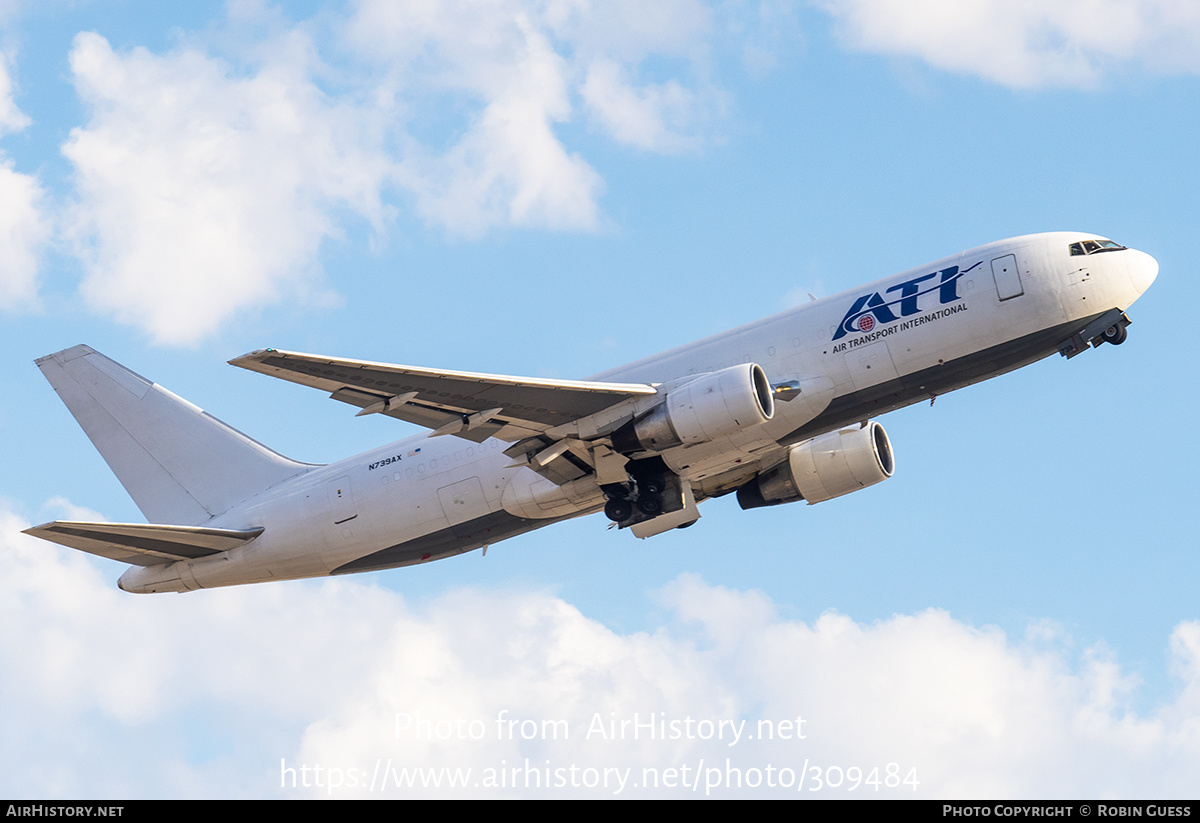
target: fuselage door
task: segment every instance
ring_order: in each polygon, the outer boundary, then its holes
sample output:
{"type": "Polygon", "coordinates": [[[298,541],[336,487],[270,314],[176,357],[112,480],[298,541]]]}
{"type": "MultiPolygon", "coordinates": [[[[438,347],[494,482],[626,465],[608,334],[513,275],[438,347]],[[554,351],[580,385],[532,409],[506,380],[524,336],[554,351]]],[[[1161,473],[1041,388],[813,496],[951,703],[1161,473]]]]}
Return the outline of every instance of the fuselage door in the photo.
{"type": "Polygon", "coordinates": [[[846,365],[855,389],[860,390],[898,378],[898,373],[893,361],[886,341],[880,340],[869,344],[850,349],[845,356],[846,365]]]}
{"type": "Polygon", "coordinates": [[[489,507],[478,477],[473,477],[438,489],[438,496],[453,533],[456,537],[467,538],[490,526],[489,507]]]}
{"type": "Polygon", "coordinates": [[[350,521],[354,520],[358,514],[353,498],[349,476],[344,476],[327,483],[327,494],[333,523],[342,529],[345,536],[349,536],[350,521]]]}
{"type": "Polygon", "coordinates": [[[1003,301],[1023,295],[1023,287],[1015,255],[1010,254],[992,260],[991,265],[999,299],[1003,301]]]}

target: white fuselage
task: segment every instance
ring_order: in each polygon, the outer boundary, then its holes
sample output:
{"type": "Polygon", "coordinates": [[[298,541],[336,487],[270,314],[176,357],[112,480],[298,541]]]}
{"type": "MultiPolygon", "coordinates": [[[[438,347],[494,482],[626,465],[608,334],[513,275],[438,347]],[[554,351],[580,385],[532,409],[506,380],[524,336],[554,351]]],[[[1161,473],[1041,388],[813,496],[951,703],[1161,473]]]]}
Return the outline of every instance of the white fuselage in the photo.
{"type": "MultiPolygon", "coordinates": [[[[1054,233],[1019,237],[976,248],[594,376],[594,380],[669,384],[738,364],[758,363],[774,386],[792,383],[798,390],[793,400],[776,403],[774,417],[761,425],[704,443],[678,446],[661,453],[668,468],[690,483],[697,501],[740,486],[781,459],[788,446],[1048,357],[1105,313],[1125,311],[1153,281],[1158,266],[1149,255],[1130,249],[1073,257],[1067,247],[1095,235],[1054,233]]],[[[605,498],[592,475],[558,487],[504,454],[509,444],[495,439],[477,443],[455,437],[420,435],[308,471],[264,491],[205,525],[227,529],[264,528],[262,535],[245,546],[211,558],[129,569],[120,582],[129,591],[173,591],[409,565],[465,552],[559,520],[599,510],[605,498]]]]}

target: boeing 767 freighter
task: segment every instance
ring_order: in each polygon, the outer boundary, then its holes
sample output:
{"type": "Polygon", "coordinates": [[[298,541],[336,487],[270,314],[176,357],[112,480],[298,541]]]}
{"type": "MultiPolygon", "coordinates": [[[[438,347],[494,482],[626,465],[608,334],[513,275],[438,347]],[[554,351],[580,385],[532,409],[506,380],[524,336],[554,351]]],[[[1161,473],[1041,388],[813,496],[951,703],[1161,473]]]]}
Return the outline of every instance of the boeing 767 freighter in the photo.
{"type": "Polygon", "coordinates": [[[118,585],[129,592],[167,592],[384,569],[451,557],[563,520],[597,511],[641,539],[693,524],[700,516],[698,502],[733,492],[743,508],[837,498],[893,476],[893,449],[876,416],[1007,372],[1054,354],[1072,357],[1091,347],[1125,342],[1129,307],[1153,283],[1159,267],[1150,255],[1088,233],[1045,233],[994,242],[581,381],[538,379],[439,370],[261,349],[229,361],[237,366],[317,388],[367,414],[383,414],[432,430],[326,466],[288,459],[85,345],[39,358],[38,365],[150,523],[144,524],[54,521],[26,530],[37,537],[129,564],[118,585]]]}

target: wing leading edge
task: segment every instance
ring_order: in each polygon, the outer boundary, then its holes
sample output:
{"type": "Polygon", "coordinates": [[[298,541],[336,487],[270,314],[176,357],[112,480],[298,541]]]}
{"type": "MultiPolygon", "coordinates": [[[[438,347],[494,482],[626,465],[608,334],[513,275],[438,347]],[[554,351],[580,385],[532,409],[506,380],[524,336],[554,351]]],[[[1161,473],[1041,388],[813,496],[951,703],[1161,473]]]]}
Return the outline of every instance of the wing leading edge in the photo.
{"type": "Polygon", "coordinates": [[[264,348],[231,360],[233,365],[325,391],[334,399],[361,408],[360,414],[378,413],[432,429],[434,435],[451,434],[480,443],[491,436],[514,443],[598,413],[626,400],[656,394],[653,385],[556,380],[426,369],[418,367],[334,358],[264,348]]]}

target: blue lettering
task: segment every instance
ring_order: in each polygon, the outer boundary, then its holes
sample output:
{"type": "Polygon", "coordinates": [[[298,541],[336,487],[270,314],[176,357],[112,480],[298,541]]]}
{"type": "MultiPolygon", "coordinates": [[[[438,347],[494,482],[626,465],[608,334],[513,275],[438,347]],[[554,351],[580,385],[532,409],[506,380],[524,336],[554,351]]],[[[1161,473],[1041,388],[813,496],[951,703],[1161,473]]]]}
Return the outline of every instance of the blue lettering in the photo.
{"type": "Polygon", "coordinates": [[[919,294],[919,284],[924,281],[935,277],[937,273],[935,272],[914,279],[888,289],[888,293],[899,290],[901,295],[900,306],[900,316],[907,316],[919,312],[917,298],[919,294]]]}
{"type": "Polygon", "coordinates": [[[871,331],[875,326],[891,323],[899,319],[890,307],[897,306],[901,317],[920,313],[919,297],[937,291],[940,304],[944,305],[958,300],[957,283],[964,274],[980,264],[976,264],[965,271],[960,271],[958,266],[952,266],[942,270],[917,277],[886,289],[887,295],[897,291],[900,295],[891,301],[886,300],[877,292],[857,298],[839,325],[832,340],[835,341],[851,333],[871,331]],[[921,284],[940,275],[938,283],[922,290],[921,284]]]}
{"type": "Polygon", "coordinates": [[[942,305],[959,299],[956,289],[958,281],[961,276],[958,266],[953,266],[940,272],[941,276],[939,291],[939,301],[942,305]]]}

